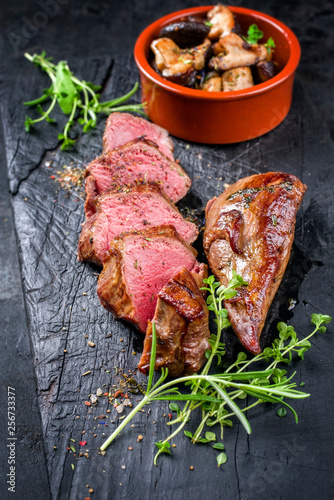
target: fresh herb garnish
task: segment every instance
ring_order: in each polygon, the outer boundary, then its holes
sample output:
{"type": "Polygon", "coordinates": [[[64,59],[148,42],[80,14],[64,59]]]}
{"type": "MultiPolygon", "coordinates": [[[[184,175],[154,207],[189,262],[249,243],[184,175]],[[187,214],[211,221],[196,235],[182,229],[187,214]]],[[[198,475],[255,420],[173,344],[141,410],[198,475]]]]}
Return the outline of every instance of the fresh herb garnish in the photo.
{"type": "Polygon", "coordinates": [[[102,88],[90,82],[78,79],[71,71],[66,61],[61,61],[56,65],[51,62],[51,58],[47,58],[45,51],[40,55],[34,54],[33,56],[27,53],[24,54],[26,58],[47,73],[51,80],[51,85],[48,89],[44,89],[42,96],[32,101],[22,103],[28,106],[36,106],[37,111],[41,116],[35,120],[26,115],[25,128],[28,133],[33,125],[45,119],[48,123],[55,123],[55,120],[50,117],[51,112],[57,103],[65,115],[69,115],[69,118],[64,128],[62,133],[58,135],[59,140],[62,140],[61,149],[64,150],[74,146],[75,140],[69,137],[70,130],[74,125],[76,121],[83,127],[83,132],[86,133],[96,127],[97,119],[97,114],[102,113],[109,114],[115,111],[127,111],[136,112],[146,115],[143,111],[143,104],[137,104],[118,106],[122,103],[128,100],[136,91],[138,87],[138,83],[136,83],[132,90],[126,94],[118,98],[104,102],[99,101],[100,96],[97,92],[102,88]],[[41,104],[51,100],[49,107],[45,111],[42,107],[41,104]]]}
{"type": "Polygon", "coordinates": [[[277,415],[282,418],[286,416],[287,415],[287,411],[286,408],[282,407],[280,407],[277,411],[277,415]]]}
{"type": "MultiPolygon", "coordinates": [[[[256,24],[251,24],[247,32],[247,36],[242,37],[247,43],[252,44],[256,44],[263,38],[264,34],[258,27],[256,24]]],[[[272,37],[270,37],[264,45],[266,48],[269,55],[271,52],[275,47],[275,43],[272,37]]]]}
{"type": "Polygon", "coordinates": [[[258,27],[256,24],[253,24],[249,26],[246,37],[243,37],[246,42],[250,44],[257,44],[259,40],[263,38],[264,34],[258,27]]]}
{"type": "Polygon", "coordinates": [[[217,462],[219,468],[222,464],[226,463],[227,459],[227,457],[225,453],[223,452],[221,453],[217,456],[217,462]]]}
{"type": "MultiPolygon", "coordinates": [[[[283,406],[277,412],[279,416],[284,416],[287,408],[291,411],[298,423],[297,413],[284,399],[304,399],[310,395],[296,389],[297,384],[291,381],[295,373],[287,377],[287,371],[278,367],[279,363],[291,364],[293,352],[303,359],[304,354],[311,346],[309,339],[318,331],[322,333],[326,331],[325,325],[331,321],[330,315],[312,314],[311,321],[315,328],[306,338],[299,340],[293,327],[283,322],[277,324],[279,335],[270,347],[265,348],[263,352],[249,359],[243,351],[239,353],[235,362],[228,367],[224,373],[208,374],[214,360],[219,364],[225,354],[224,345],[220,340],[223,329],[230,326],[227,310],[223,306],[223,300],[236,296],[240,287],[248,285],[233,269],[233,276],[227,287],[222,286],[213,275],[204,280],[205,288],[209,293],[207,299],[208,309],[214,312],[217,332],[210,337],[211,350],[206,352],[207,360],[200,374],[186,376],[163,383],[168,375],[168,370],[162,367],[160,378],[153,384],[156,351],[156,328],[152,322],[152,346],[147,389],[144,397],[103,444],[100,451],[104,451],[143,406],[156,400],[185,401],[182,411],[176,403],[170,403],[170,409],[177,412],[177,417],[166,425],[180,424],[165,440],[157,442],[158,451],[154,459],[154,464],[161,453],[171,454],[170,442],[184,427],[189,420],[192,412],[199,408],[202,413],[202,420],[196,432],[184,431],[185,435],[194,443],[216,442],[216,433],[207,430],[202,438],[202,433],[205,426],[211,427],[220,424],[222,439],[224,426],[233,426],[231,418],[237,417],[247,433],[251,434],[251,427],[245,413],[257,405],[264,403],[278,403],[283,406]],[[181,394],[178,388],[181,383],[191,388],[191,393],[181,394]],[[236,401],[244,399],[248,396],[254,399],[240,407],[236,401]],[[253,371],[246,371],[254,364],[253,371]],[[268,365],[263,369],[263,362],[268,365]]],[[[223,451],[217,457],[218,467],[227,461],[226,455],[223,451]]],[[[214,443],[213,448],[222,450],[225,446],[221,443],[214,443]]]]}
{"type": "Polygon", "coordinates": [[[270,37],[264,45],[266,47],[268,54],[270,54],[272,50],[276,47],[275,43],[272,37],[270,37]]]}

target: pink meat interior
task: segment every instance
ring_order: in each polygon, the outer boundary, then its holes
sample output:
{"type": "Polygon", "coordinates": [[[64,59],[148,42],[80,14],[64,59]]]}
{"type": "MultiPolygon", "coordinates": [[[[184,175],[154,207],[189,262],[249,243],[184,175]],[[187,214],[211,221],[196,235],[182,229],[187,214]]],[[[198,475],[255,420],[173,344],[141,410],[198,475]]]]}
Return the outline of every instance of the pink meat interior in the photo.
{"type": "Polygon", "coordinates": [[[173,277],[181,266],[185,267],[190,271],[199,272],[199,265],[193,254],[178,240],[164,237],[154,238],[150,241],[141,235],[137,235],[127,239],[123,268],[124,280],[127,285],[127,290],[132,299],[136,311],[136,315],[139,319],[138,328],[145,333],[147,326],[147,321],[153,319],[157,301],[157,295],[169,279],[173,277]]]}
{"type": "Polygon", "coordinates": [[[96,182],[97,193],[101,194],[109,191],[114,187],[122,185],[137,185],[138,181],[145,182],[160,182],[163,190],[167,195],[171,199],[175,202],[182,198],[186,194],[189,187],[189,183],[187,177],[176,169],[174,165],[161,155],[156,148],[139,144],[124,151],[122,155],[116,152],[111,155],[108,165],[100,163],[98,158],[91,167],[90,170],[94,177],[96,182]]]}
{"type": "Polygon", "coordinates": [[[177,211],[172,208],[160,194],[151,192],[144,192],[142,193],[129,193],[117,195],[108,195],[102,198],[100,204],[101,213],[98,216],[95,224],[94,237],[94,242],[96,255],[102,262],[104,256],[109,249],[110,243],[114,237],[126,231],[141,230],[147,228],[163,225],[173,225],[179,234],[190,244],[197,237],[197,231],[195,225],[183,219],[182,215],[177,211]]]}
{"type": "Polygon", "coordinates": [[[140,136],[145,136],[146,139],[150,139],[158,145],[160,150],[170,159],[174,160],[172,150],[173,146],[171,138],[166,130],[142,118],[136,117],[127,113],[112,113],[108,119],[104,137],[105,144],[104,145],[106,150],[111,151],[135,139],[140,136]]]}

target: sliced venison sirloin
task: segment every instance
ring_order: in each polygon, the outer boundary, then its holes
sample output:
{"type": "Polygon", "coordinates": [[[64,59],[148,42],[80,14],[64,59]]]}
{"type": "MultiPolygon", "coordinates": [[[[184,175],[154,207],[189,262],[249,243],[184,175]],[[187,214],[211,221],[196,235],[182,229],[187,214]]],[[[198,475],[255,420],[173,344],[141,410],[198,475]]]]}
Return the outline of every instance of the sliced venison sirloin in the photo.
{"type": "Polygon", "coordinates": [[[198,230],[195,224],[185,220],[176,207],[161,191],[159,186],[155,184],[147,184],[124,189],[123,191],[110,193],[98,197],[95,203],[97,212],[87,219],[83,226],[78,245],[78,252],[79,260],[87,260],[102,266],[105,254],[109,251],[111,241],[121,233],[164,225],[172,225],[187,243],[191,243],[198,237],[198,230]]]}
{"type": "Polygon", "coordinates": [[[85,187],[87,196],[85,205],[86,215],[90,217],[96,210],[94,202],[97,196],[108,192],[118,190],[125,186],[131,186],[149,182],[159,182],[162,191],[175,203],[185,196],[191,185],[191,181],[183,169],[175,162],[166,157],[159,149],[155,143],[142,138],[138,138],[113,151],[107,153],[93,160],[88,166],[85,173],[86,180],[85,187]]]}
{"type": "Polygon", "coordinates": [[[189,271],[199,274],[204,275],[206,266],[196,261],[197,251],[184,241],[173,226],[160,226],[155,228],[121,234],[113,240],[98,281],[97,293],[103,306],[112,312],[116,318],[124,319],[134,323],[141,332],[146,333],[148,320],[152,320],[155,312],[158,294],[164,286],[183,265],[189,271]]]}
{"type": "Polygon", "coordinates": [[[204,299],[199,289],[197,282],[198,275],[194,275],[183,266],[166,284],[159,293],[155,313],[152,321],[149,321],[145,339],[143,353],[138,368],[145,373],[148,373],[150,364],[152,343],[152,322],[155,324],[157,341],[156,348],[155,369],[167,368],[169,376],[176,377],[185,374],[197,373],[205,361],[205,353],[210,347],[208,340],[210,336],[209,325],[209,313],[204,299]]]}
{"type": "Polygon", "coordinates": [[[145,119],[126,113],[115,112],[110,114],[106,122],[106,126],[103,138],[104,153],[111,151],[141,136],[143,136],[157,144],[160,150],[170,159],[174,162],[173,149],[173,143],[167,130],[145,119]]]}
{"type": "Polygon", "coordinates": [[[206,208],[206,223],[204,235],[204,247],[210,267],[221,283],[226,286],[232,277],[232,268],[249,284],[239,289],[236,297],[224,301],[224,306],[228,311],[229,319],[235,332],[244,346],[252,353],[261,353],[259,340],[270,305],[279,286],[289,260],[294,234],[296,214],[307,187],[294,176],[279,171],[251,176],[240,180],[226,189],[219,197],[209,201],[206,208]]]}

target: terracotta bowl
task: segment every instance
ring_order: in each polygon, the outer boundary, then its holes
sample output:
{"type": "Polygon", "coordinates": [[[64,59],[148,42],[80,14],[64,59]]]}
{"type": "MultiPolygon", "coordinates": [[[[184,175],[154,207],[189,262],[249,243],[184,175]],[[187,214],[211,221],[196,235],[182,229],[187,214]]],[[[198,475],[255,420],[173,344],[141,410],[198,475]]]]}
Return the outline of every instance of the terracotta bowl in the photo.
{"type": "Polygon", "coordinates": [[[277,64],[279,69],[278,74],[267,82],[256,85],[249,89],[227,92],[208,92],[188,88],[166,81],[154,71],[149,62],[150,44],[157,37],[161,28],[183,16],[205,14],[214,6],[203,6],[178,11],[159,19],[147,27],[141,34],[137,40],[134,51],[135,60],[140,72],[142,95],[142,102],[146,102],[146,112],[152,121],[165,128],[173,135],[188,141],[217,144],[224,144],[245,141],[262,135],[273,129],[283,121],[291,106],[294,75],[300,59],[300,45],[294,33],[285,25],[271,16],[244,7],[230,7],[231,11],[235,14],[245,34],[249,26],[254,23],[264,32],[264,41],[273,36],[276,46],[273,59],[277,64]]]}

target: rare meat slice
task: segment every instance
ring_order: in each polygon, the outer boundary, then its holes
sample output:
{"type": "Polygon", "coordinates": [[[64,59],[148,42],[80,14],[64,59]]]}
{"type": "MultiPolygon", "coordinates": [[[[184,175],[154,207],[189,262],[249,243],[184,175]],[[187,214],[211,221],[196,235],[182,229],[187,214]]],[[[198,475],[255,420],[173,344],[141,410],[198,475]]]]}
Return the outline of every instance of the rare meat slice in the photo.
{"type": "Polygon", "coordinates": [[[95,203],[97,212],[87,219],[83,226],[79,241],[78,250],[79,260],[87,260],[102,266],[104,257],[109,250],[111,241],[121,233],[136,230],[140,230],[161,225],[172,225],[187,243],[191,243],[197,238],[198,232],[196,225],[185,220],[176,207],[167,197],[163,195],[158,185],[146,184],[126,189],[122,191],[109,193],[98,197],[95,203]]]}
{"type": "Polygon", "coordinates": [[[99,277],[97,291],[102,305],[112,312],[118,318],[125,319],[135,324],[141,332],[145,333],[147,328],[147,322],[153,318],[157,301],[157,295],[169,279],[173,277],[182,265],[191,272],[200,273],[203,269],[203,265],[199,264],[196,259],[197,251],[184,241],[173,226],[159,226],[154,228],[138,231],[124,233],[114,239],[111,243],[109,254],[105,258],[103,270],[99,277]]]}
{"type": "Polygon", "coordinates": [[[244,178],[232,185],[221,195],[207,204],[206,213],[206,225],[204,235],[204,247],[211,269],[225,287],[232,276],[232,268],[248,282],[248,286],[240,289],[237,296],[225,302],[231,323],[242,344],[253,353],[261,352],[259,340],[268,310],[286,269],[294,236],[296,213],[304,195],[306,188],[295,176],[278,171],[244,178]]]}
{"type": "MultiPolygon", "coordinates": [[[[156,348],[155,369],[168,368],[169,375],[174,377],[179,376],[183,373],[187,374],[196,373],[201,367],[205,360],[205,351],[211,348],[208,342],[210,335],[208,323],[209,315],[207,306],[197,284],[198,276],[191,273],[183,266],[166,284],[159,293],[155,314],[153,320],[156,330],[157,341],[156,348]]],[[[152,344],[152,322],[149,320],[144,345],[144,351],[138,366],[140,370],[147,373],[149,369],[152,344]]],[[[206,276],[201,276],[201,281],[206,276]]]]}
{"type": "Polygon", "coordinates": [[[161,127],[142,118],[134,116],[128,113],[115,112],[110,114],[106,122],[106,127],[103,137],[104,153],[111,151],[141,136],[145,136],[145,138],[150,140],[157,144],[160,150],[170,159],[174,162],[173,149],[173,143],[168,133],[168,131],[161,127]]]}
{"type": "Polygon", "coordinates": [[[115,150],[101,156],[92,161],[88,166],[85,173],[86,179],[85,189],[87,194],[85,207],[87,216],[92,215],[96,210],[94,202],[97,196],[111,191],[122,189],[125,186],[131,186],[149,182],[159,182],[161,189],[172,201],[176,202],[184,197],[191,185],[191,181],[183,169],[175,162],[166,157],[153,142],[146,140],[142,138],[138,138],[115,150]]]}

